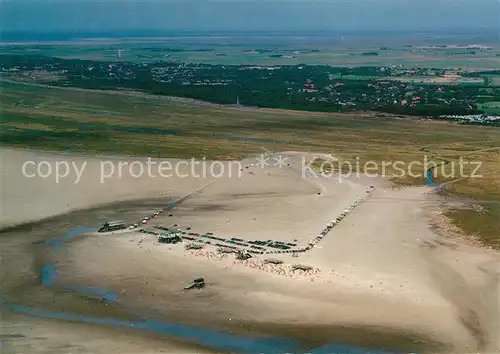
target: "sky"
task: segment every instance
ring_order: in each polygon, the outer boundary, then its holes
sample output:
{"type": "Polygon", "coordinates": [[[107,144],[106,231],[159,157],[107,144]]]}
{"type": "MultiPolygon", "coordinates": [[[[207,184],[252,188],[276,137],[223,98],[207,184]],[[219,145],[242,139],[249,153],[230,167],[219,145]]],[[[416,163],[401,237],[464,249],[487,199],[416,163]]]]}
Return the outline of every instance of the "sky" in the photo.
{"type": "Polygon", "coordinates": [[[104,32],[120,30],[201,31],[428,31],[458,29],[473,29],[500,30],[500,0],[238,0],[0,0],[0,24],[2,31],[65,32],[104,32]]]}

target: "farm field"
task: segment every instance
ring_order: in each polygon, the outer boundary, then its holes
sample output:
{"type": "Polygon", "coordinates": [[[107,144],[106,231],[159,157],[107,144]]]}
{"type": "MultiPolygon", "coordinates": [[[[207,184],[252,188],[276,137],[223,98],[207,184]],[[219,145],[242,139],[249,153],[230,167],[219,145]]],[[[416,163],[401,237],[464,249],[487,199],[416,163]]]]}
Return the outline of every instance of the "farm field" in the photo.
{"type": "Polygon", "coordinates": [[[500,86],[500,76],[491,75],[487,75],[485,76],[488,80],[489,87],[490,86],[500,86]]]}
{"type": "MultiPolygon", "coordinates": [[[[443,186],[444,193],[485,201],[477,203],[483,208],[450,209],[449,215],[454,223],[471,234],[477,234],[482,242],[499,247],[500,180],[496,177],[500,170],[499,150],[500,130],[486,127],[464,126],[440,122],[377,117],[371,113],[346,114],[301,112],[272,109],[223,108],[218,106],[132,92],[111,92],[56,88],[52,89],[5,83],[1,93],[2,127],[1,145],[26,148],[97,154],[118,154],[160,157],[223,159],[238,159],[248,155],[262,153],[262,148],[274,151],[305,151],[331,154],[361,170],[365,169],[365,163],[373,161],[378,164],[378,172],[398,183],[415,185],[426,184],[425,167],[421,165],[416,176],[410,177],[406,174],[398,174],[393,164],[380,170],[383,161],[401,161],[405,166],[414,161],[422,161],[426,158],[434,162],[467,160],[481,162],[480,173],[482,177],[457,179],[455,173],[460,167],[457,163],[435,170],[435,183],[452,182],[443,186]]],[[[462,169],[467,173],[472,173],[475,165],[469,164],[462,169]]]]}
{"type": "Polygon", "coordinates": [[[387,79],[410,83],[430,84],[443,85],[484,85],[484,79],[481,77],[469,77],[449,78],[437,76],[433,76],[429,77],[397,77],[387,78],[387,79]]]}
{"type": "Polygon", "coordinates": [[[481,105],[481,109],[483,109],[486,113],[493,114],[500,114],[500,102],[488,102],[481,105]]]}
{"type": "Polygon", "coordinates": [[[58,36],[61,41],[23,42],[0,44],[2,187],[1,248],[6,250],[0,271],[4,282],[0,302],[7,334],[0,345],[9,352],[94,353],[151,351],[191,352],[369,352],[373,353],[404,352],[498,352],[500,241],[500,119],[500,94],[498,37],[482,32],[473,35],[419,34],[260,33],[182,34],[161,37],[81,38],[58,36]],[[188,284],[199,280],[207,287],[189,290],[188,284]],[[100,226],[122,219],[111,232],[100,226]]]}
{"type": "Polygon", "coordinates": [[[380,66],[403,65],[411,67],[455,68],[475,70],[497,69],[500,48],[496,47],[471,51],[460,47],[441,48],[435,47],[417,47],[396,43],[390,47],[377,46],[377,40],[366,40],[360,45],[358,39],[347,37],[343,40],[333,35],[318,42],[308,43],[306,36],[293,47],[285,40],[273,37],[267,38],[209,37],[190,38],[186,37],[177,37],[161,39],[83,40],[58,43],[5,44],[0,47],[0,54],[28,54],[80,59],[140,62],[175,61],[195,63],[233,65],[296,65],[300,64],[344,66],[380,66]]]}

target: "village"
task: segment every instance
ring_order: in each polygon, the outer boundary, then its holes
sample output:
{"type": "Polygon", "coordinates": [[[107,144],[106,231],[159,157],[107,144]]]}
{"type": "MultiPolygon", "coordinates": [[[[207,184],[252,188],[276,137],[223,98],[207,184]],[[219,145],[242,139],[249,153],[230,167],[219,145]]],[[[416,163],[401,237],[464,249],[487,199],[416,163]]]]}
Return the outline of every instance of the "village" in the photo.
{"type": "MultiPolygon", "coordinates": [[[[348,68],[307,65],[281,66],[255,66],[188,63],[165,61],[153,63],[77,60],[32,56],[1,55],[0,62],[3,77],[19,80],[53,85],[97,89],[119,86],[123,89],[129,89],[164,95],[197,99],[225,105],[239,105],[253,107],[272,107],[319,111],[335,111],[370,110],[382,113],[415,115],[440,119],[444,116],[457,118],[445,118],[465,123],[490,125],[498,122],[497,118],[468,119],[461,116],[477,115],[482,117],[486,112],[481,110],[483,103],[500,101],[500,89],[490,77],[475,73],[429,68],[414,68],[401,65],[368,67],[352,67],[348,68]]],[[[491,117],[498,117],[493,113],[489,112],[491,117]]]]}

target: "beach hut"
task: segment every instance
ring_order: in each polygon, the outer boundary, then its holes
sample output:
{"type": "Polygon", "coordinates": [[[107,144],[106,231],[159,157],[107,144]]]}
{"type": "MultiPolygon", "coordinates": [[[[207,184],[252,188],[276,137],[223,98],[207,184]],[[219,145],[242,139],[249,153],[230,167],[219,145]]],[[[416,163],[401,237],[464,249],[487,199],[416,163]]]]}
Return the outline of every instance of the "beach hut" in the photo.
{"type": "Polygon", "coordinates": [[[264,260],[264,264],[272,264],[277,265],[285,263],[281,260],[273,258],[269,258],[264,260]]]}
{"type": "Polygon", "coordinates": [[[243,261],[252,258],[252,254],[246,251],[238,251],[236,257],[237,260],[241,260],[243,261]]]}
{"type": "Polygon", "coordinates": [[[127,229],[127,225],[122,221],[120,220],[116,220],[118,221],[109,221],[104,224],[104,225],[97,231],[101,233],[104,232],[109,232],[118,230],[122,230],[127,229]]]}
{"type": "Polygon", "coordinates": [[[310,266],[297,264],[292,266],[292,271],[298,271],[296,270],[307,271],[312,271],[313,268],[310,266]]]}
{"type": "Polygon", "coordinates": [[[182,238],[178,235],[177,234],[174,234],[170,235],[162,235],[158,237],[158,241],[159,243],[168,244],[175,244],[181,242],[182,242],[182,238]]]}
{"type": "Polygon", "coordinates": [[[217,252],[222,253],[235,253],[235,250],[231,248],[222,246],[217,249],[217,252]]]}
{"type": "Polygon", "coordinates": [[[205,248],[203,244],[195,243],[189,243],[191,244],[187,244],[185,247],[186,250],[197,250],[205,248]]]}

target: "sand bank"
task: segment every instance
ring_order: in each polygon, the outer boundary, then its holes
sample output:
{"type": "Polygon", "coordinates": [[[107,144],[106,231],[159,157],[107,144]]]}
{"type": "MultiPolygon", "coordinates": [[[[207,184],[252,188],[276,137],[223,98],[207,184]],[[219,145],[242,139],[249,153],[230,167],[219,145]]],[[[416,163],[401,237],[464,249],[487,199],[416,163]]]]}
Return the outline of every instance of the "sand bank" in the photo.
{"type": "MultiPolygon", "coordinates": [[[[244,168],[241,175],[217,178],[140,178],[126,177],[110,179],[111,183],[97,183],[101,159],[79,156],[8,150],[2,183],[4,221],[12,223],[32,220],[118,200],[154,198],[158,202],[179,198],[215,180],[210,186],[180,203],[168,214],[154,220],[157,225],[189,227],[198,232],[211,232],[226,237],[233,236],[248,239],[296,240],[305,244],[358,198],[367,198],[366,192],[372,184],[377,187],[370,197],[353,211],[312,250],[298,257],[275,255],[284,261],[284,266],[262,266],[263,258],[235,263],[233,255],[220,259],[210,247],[200,251],[185,251],[182,245],[158,245],[153,237],[138,233],[107,235],[92,235],[73,241],[64,251],[53,253],[62,280],[84,286],[97,286],[116,291],[123,302],[138,312],[171,321],[239,332],[261,333],[292,337],[317,346],[334,341],[383,346],[393,349],[410,349],[412,343],[379,343],[372,334],[352,339],[345,330],[351,328],[377,329],[382,333],[412,333],[415,349],[427,347],[434,351],[489,352],[496,350],[498,314],[497,289],[494,272],[498,270],[498,255],[475,248],[465,250],[461,244],[447,245],[428,227],[429,210],[440,203],[429,188],[386,189],[380,180],[353,177],[345,179],[304,177],[300,168],[301,157],[296,154],[288,154],[290,166],[279,168],[275,166],[244,168]],[[88,159],[89,171],[77,185],[69,179],[58,184],[48,179],[27,180],[19,175],[21,162],[27,159],[47,159],[53,161],[63,158],[78,162],[88,159]],[[186,292],[182,289],[189,281],[202,275],[209,286],[201,292],[186,292]],[[292,275],[288,267],[298,262],[317,269],[310,275],[292,275]]],[[[122,212],[118,205],[115,212],[106,214],[134,223],[149,209],[147,205],[137,208],[137,212],[122,212]]],[[[243,161],[246,166],[255,165],[256,160],[243,161]]]]}

